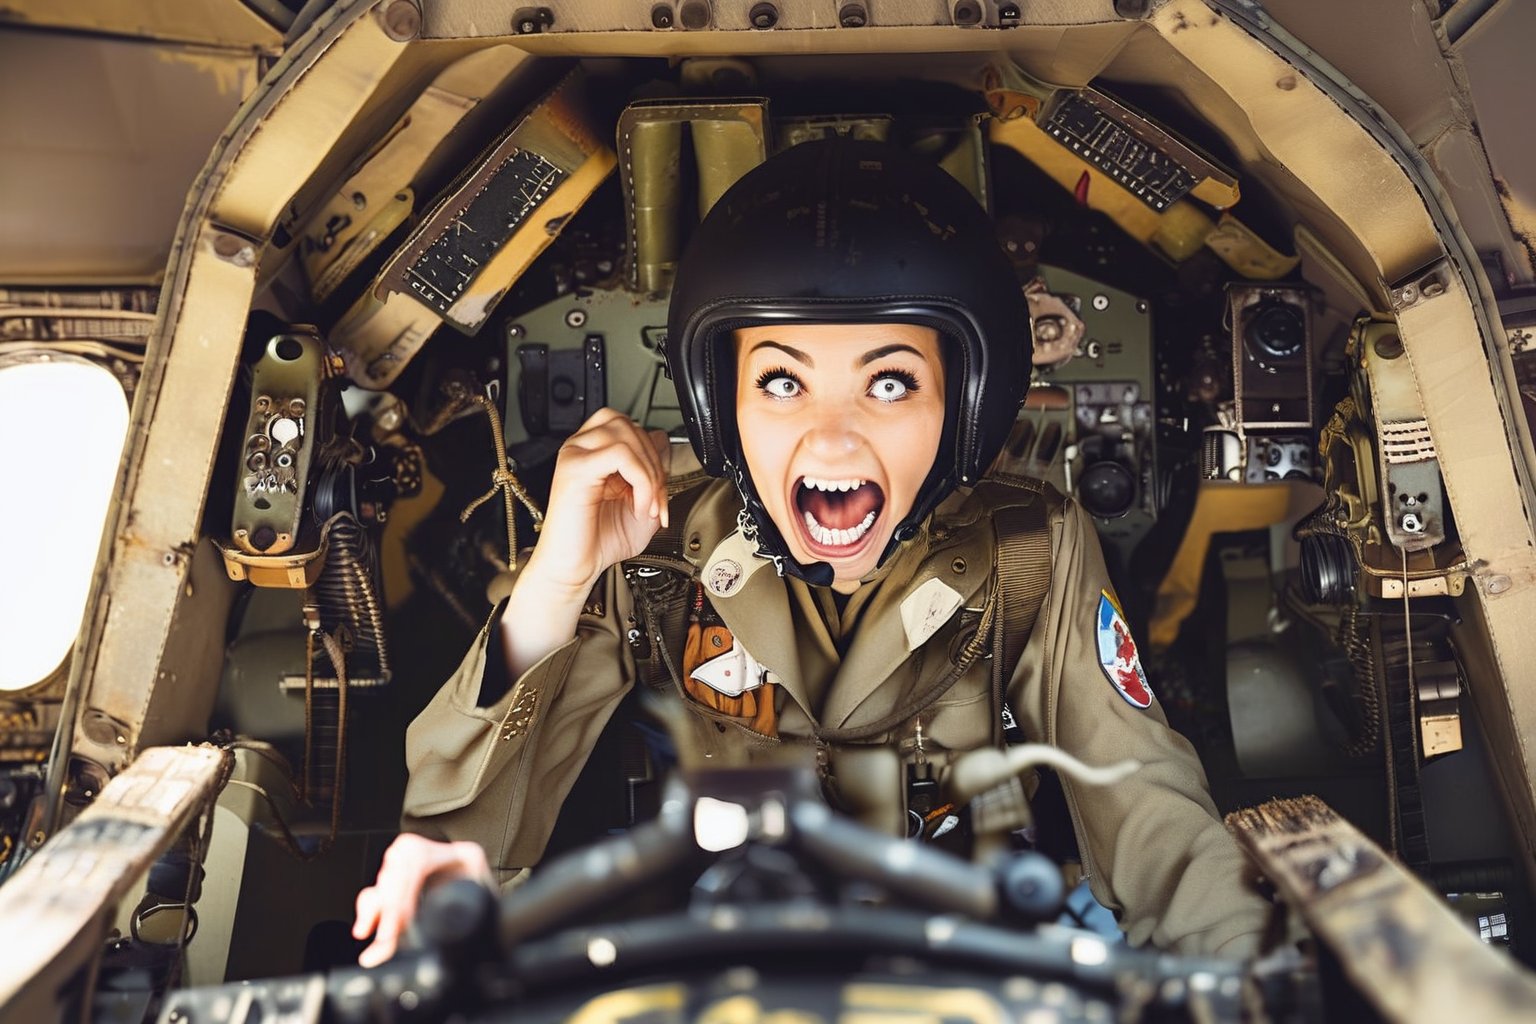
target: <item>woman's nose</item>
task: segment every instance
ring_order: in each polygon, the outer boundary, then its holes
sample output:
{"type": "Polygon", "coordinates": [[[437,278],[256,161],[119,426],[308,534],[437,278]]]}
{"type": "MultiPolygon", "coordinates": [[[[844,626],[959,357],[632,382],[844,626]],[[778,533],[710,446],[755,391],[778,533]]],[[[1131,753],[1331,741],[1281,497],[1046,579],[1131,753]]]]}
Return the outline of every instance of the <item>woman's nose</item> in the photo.
{"type": "Polygon", "coordinates": [[[805,436],[805,443],[815,453],[831,457],[850,454],[859,449],[865,442],[864,432],[857,421],[856,412],[846,404],[829,402],[807,413],[810,419],[805,436]]]}

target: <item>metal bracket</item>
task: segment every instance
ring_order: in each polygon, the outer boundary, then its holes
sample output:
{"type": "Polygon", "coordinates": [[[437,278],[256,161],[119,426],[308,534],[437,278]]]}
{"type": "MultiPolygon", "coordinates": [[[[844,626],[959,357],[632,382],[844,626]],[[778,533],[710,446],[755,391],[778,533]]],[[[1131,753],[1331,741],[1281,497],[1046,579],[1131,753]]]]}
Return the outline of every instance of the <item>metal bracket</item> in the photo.
{"type": "MultiPolygon", "coordinates": [[[[1395,323],[1380,321],[1364,324],[1360,329],[1358,350],[1364,362],[1376,432],[1377,464],[1380,482],[1383,525],[1390,542],[1404,552],[1429,550],[1446,540],[1444,492],[1436,448],[1419,394],[1417,384],[1395,323]]],[[[1442,292],[1448,279],[1435,278],[1435,271],[1419,275],[1411,286],[1415,291],[1414,302],[1425,301],[1425,281],[1439,280],[1442,292]]]]}
{"type": "Polygon", "coordinates": [[[1443,257],[1424,269],[1417,272],[1404,281],[1391,287],[1389,292],[1394,312],[1399,312],[1445,294],[1450,288],[1452,280],[1452,270],[1447,258],[1443,257]]]}

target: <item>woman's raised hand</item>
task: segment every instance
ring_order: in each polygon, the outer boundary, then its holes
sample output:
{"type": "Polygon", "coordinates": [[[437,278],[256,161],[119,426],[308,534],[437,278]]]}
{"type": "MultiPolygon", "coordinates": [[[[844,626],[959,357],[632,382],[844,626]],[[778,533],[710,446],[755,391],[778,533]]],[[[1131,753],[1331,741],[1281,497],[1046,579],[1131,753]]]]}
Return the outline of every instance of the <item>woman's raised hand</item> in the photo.
{"type": "Polygon", "coordinates": [[[671,452],[669,439],[660,431],[647,432],[615,409],[601,409],[560,447],[544,523],[530,560],[518,575],[500,624],[508,669],[514,679],[574,636],[582,607],[599,576],[611,566],[644,551],[659,527],[667,523],[667,476],[671,452]]]}
{"type": "Polygon", "coordinates": [[[605,407],[592,415],[559,449],[544,525],[530,561],[521,574],[556,593],[571,593],[584,600],[599,575],[612,565],[643,551],[659,527],[667,523],[667,476],[670,460],[670,442],[663,431],[646,431],[622,413],[605,407]]]}

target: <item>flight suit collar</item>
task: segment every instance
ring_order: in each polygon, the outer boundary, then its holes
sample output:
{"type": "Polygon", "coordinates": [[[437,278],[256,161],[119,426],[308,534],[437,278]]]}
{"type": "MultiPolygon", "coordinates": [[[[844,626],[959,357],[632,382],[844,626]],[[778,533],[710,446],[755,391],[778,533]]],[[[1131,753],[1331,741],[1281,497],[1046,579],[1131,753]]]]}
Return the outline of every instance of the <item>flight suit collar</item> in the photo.
{"type": "MultiPolygon", "coordinates": [[[[905,544],[881,575],[881,589],[864,612],[856,636],[829,689],[820,720],[828,727],[851,725],[858,710],[933,632],[971,603],[990,575],[993,542],[991,529],[957,529],[974,524],[974,514],[959,522],[940,511],[929,528],[905,544]]],[[[684,528],[685,556],[698,567],[700,580],[713,608],[736,638],[814,720],[816,716],[800,672],[799,641],[795,636],[786,582],[737,527],[735,512],[739,504],[733,489],[719,486],[695,505],[684,528]]]]}
{"type": "Polygon", "coordinates": [[[989,576],[992,559],[991,530],[970,530],[956,534],[942,529],[935,532],[923,531],[898,553],[880,589],[864,613],[859,629],[832,685],[823,712],[823,725],[834,728],[857,726],[859,709],[912,656],[912,652],[967,606],[971,605],[989,576]]]}

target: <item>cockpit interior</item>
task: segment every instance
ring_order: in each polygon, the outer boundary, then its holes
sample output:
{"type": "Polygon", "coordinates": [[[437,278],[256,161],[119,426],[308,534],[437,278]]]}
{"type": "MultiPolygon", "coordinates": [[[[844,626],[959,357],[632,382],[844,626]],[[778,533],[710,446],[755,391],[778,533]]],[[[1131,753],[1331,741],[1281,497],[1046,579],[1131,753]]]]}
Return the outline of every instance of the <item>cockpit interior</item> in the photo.
{"type": "MultiPolygon", "coordinates": [[[[7,530],[19,623],[36,575],[73,574],[62,639],[0,682],[0,895],[76,921],[12,991],[13,1007],[57,1007],[73,996],[157,1013],[163,992],[125,980],[139,948],[175,949],[181,987],[322,971],[355,960],[352,903],[399,827],[405,728],[462,658],[536,534],[560,443],[601,406],[687,441],[663,354],[671,279],[692,230],[731,183],[775,152],[832,134],[889,141],[938,162],[989,211],[1030,306],[1031,384],[997,469],[1047,480],[1089,511],[1163,712],[1197,749],[1221,812],[1314,795],[1389,854],[1500,956],[1535,965],[1536,707],[1524,667],[1536,659],[1531,413],[1536,365],[1531,193],[1499,170],[1498,108],[1480,54],[1533,20],[1507,3],[1367,4],[1351,14],[1237,0],[856,0],[611,0],[531,6],[470,0],[245,1],[180,21],[149,9],[126,28],[108,10],[62,25],[30,2],[0,17],[2,125],[29,169],[0,201],[18,234],[0,255],[0,397],[3,446],[24,511],[7,530]],[[87,914],[26,879],[74,843],[85,893],[112,859],[81,860],[103,843],[123,859],[87,914]],[[59,89],[32,111],[4,110],[81,40],[96,89],[59,89]],[[188,110],[114,137],[85,115],[105,90],[142,112],[188,110]],[[81,373],[67,404],[23,405],[61,369],[81,373]],[[147,750],[210,749],[215,766],[147,765],[147,750]],[[68,539],[38,544],[33,521],[85,510],[68,539]],[[124,194],[159,167],[175,167],[136,210],[124,194]],[[107,793],[127,805],[82,837],[107,793]],[[103,411],[87,433],[63,433],[85,406],[103,411]],[[99,138],[100,157],[43,142],[99,138]],[[82,192],[99,179],[113,203],[99,212],[82,192]]],[[[568,846],[602,835],[610,807],[569,806],[568,846]]]]}

